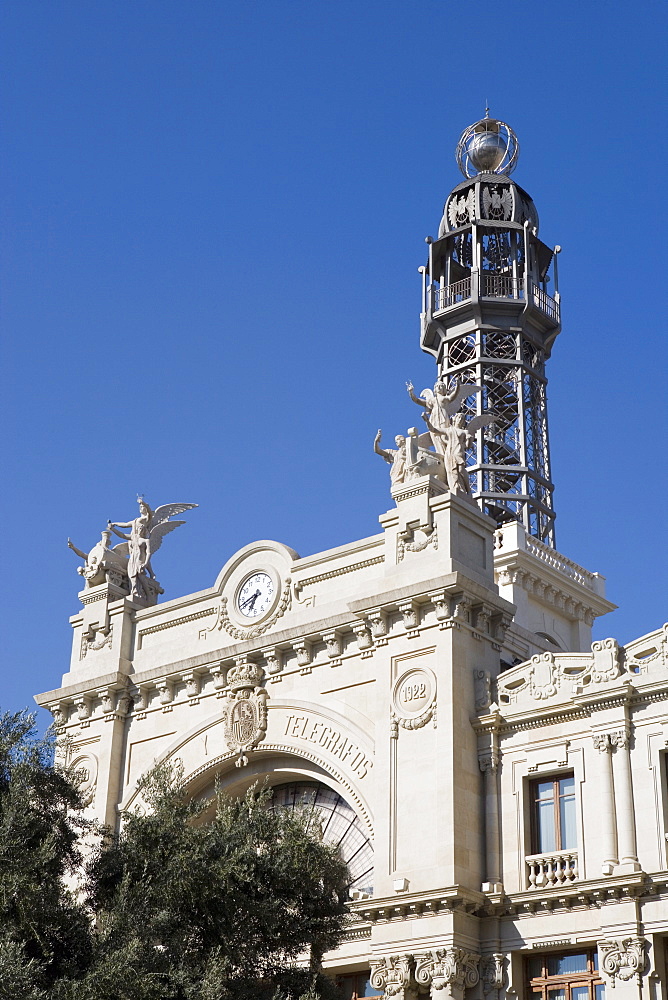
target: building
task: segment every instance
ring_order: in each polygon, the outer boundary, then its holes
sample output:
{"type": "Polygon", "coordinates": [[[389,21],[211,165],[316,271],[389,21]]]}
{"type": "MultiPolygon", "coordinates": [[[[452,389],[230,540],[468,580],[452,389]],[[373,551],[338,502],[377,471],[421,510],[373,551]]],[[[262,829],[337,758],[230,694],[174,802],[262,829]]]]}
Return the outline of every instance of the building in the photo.
{"type": "Polygon", "coordinates": [[[351,920],[345,942],[326,962],[351,996],[451,997],[455,1000],[600,1000],[609,988],[619,1000],[667,996],[663,939],[668,932],[667,785],[668,709],[668,626],[621,649],[613,638],[591,644],[591,623],[614,607],[605,597],[604,580],[556,551],[545,398],[545,365],[561,325],[555,254],[538,236],[538,217],[531,198],[509,178],[519,147],[508,126],[488,116],[464,132],[457,154],[465,179],[450,195],[423,274],[422,347],[436,358],[438,385],[415,399],[432,429],[410,428],[393,449],[375,448],[391,464],[391,506],[381,517],[379,534],[303,558],[281,543],[257,540],[231,555],[211,588],[157,605],[159,586],[146,571],[146,536],[189,505],[142,509],[127,546],[111,549],[109,533],[85,558],[82,610],[71,619],[74,635],[71,665],[59,688],[37,697],[71,739],[71,760],[85,772],[90,813],[113,826],[138,801],[137,780],[155,761],[179,759],[192,795],[205,796],[217,780],[232,794],[267,776],[281,805],[308,802],[321,813],[325,837],[338,841],[351,872],[351,920]]]}

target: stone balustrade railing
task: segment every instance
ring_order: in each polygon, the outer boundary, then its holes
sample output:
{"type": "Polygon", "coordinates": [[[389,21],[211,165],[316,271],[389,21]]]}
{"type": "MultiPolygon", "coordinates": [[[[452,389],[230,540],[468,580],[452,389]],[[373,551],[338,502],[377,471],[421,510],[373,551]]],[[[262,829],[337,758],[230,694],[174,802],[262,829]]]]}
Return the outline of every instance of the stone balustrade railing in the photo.
{"type": "Polygon", "coordinates": [[[555,887],[574,882],[578,879],[578,856],[576,851],[569,850],[528,856],[526,857],[528,888],[546,888],[555,887]]]}

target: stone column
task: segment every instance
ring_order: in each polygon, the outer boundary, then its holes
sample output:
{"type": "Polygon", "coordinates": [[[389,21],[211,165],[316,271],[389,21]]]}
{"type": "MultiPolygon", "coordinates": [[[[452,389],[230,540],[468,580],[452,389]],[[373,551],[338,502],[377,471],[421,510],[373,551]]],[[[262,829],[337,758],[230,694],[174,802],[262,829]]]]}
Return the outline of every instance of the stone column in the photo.
{"type": "Polygon", "coordinates": [[[615,749],[612,759],[614,778],[617,820],[619,859],[618,873],[634,872],[640,870],[637,853],[631,766],[630,761],[630,738],[627,729],[622,729],[609,734],[610,743],[615,749]]]}
{"type": "Polygon", "coordinates": [[[617,851],[617,842],[615,816],[615,804],[611,752],[611,744],[609,734],[605,733],[595,733],[593,737],[594,746],[600,753],[601,766],[599,774],[599,782],[601,795],[600,822],[600,837],[603,855],[602,874],[611,874],[618,862],[617,851]]]}
{"type": "Polygon", "coordinates": [[[501,874],[501,852],[499,814],[498,778],[499,756],[498,752],[490,751],[479,755],[479,764],[484,776],[485,827],[486,863],[486,879],[481,888],[484,893],[501,893],[503,889],[501,874]]]}

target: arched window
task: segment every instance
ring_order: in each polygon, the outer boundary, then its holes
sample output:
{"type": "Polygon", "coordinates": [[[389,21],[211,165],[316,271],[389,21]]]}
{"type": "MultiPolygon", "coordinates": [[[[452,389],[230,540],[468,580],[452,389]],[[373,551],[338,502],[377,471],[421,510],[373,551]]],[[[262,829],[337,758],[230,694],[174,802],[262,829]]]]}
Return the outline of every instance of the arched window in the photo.
{"type": "Polygon", "coordinates": [[[342,858],[348,866],[351,878],[350,893],[357,891],[371,894],[373,889],[373,847],[361,821],[352,807],[336,792],[325,784],[316,782],[296,782],[273,786],[272,808],[302,808],[311,811],[317,816],[324,842],[338,845],[342,858]]]}

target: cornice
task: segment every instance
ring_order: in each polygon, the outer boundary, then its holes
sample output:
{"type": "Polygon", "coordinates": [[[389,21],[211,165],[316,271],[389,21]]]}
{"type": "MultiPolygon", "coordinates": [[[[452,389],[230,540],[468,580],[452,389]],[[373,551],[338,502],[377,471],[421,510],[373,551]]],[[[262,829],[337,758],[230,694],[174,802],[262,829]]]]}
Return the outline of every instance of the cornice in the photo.
{"type": "Polygon", "coordinates": [[[621,876],[612,876],[570,883],[564,886],[539,890],[535,889],[509,894],[485,894],[460,886],[418,893],[403,892],[390,897],[374,897],[349,903],[354,919],[370,924],[431,916],[438,913],[462,913],[479,919],[530,916],[549,914],[556,910],[595,909],[632,900],[668,899],[668,870],[651,874],[642,872],[621,876]]]}

